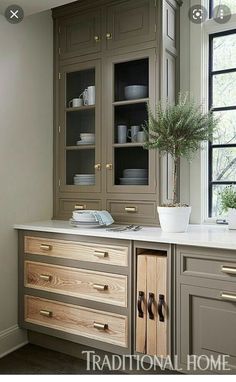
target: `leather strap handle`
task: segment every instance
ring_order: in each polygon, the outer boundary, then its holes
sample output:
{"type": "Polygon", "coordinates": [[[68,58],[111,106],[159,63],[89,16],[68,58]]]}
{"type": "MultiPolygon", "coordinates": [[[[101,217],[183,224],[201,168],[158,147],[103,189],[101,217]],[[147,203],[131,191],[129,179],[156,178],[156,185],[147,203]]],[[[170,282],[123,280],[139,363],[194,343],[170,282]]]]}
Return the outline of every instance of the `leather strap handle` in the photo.
{"type": "Polygon", "coordinates": [[[159,300],[157,308],[158,313],[159,317],[159,321],[162,322],[164,322],[164,316],[162,310],[162,308],[164,305],[165,296],[163,294],[159,294],[159,300]]]}
{"type": "Polygon", "coordinates": [[[137,309],[138,307],[138,317],[143,318],[144,314],[142,308],[142,302],[144,302],[144,293],[143,291],[139,291],[138,294],[137,309]]]}
{"type": "Polygon", "coordinates": [[[149,293],[148,303],[148,307],[149,319],[154,320],[154,314],[152,310],[152,306],[154,302],[154,293],[149,293]]]}

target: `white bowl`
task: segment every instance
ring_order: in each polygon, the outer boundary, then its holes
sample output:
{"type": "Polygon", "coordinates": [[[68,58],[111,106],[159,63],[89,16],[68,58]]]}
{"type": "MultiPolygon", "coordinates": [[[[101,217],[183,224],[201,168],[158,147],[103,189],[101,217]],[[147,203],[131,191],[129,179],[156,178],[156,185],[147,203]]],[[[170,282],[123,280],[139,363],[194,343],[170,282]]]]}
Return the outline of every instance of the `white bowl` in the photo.
{"type": "Polygon", "coordinates": [[[148,93],[147,90],[147,86],[141,85],[130,85],[132,86],[127,86],[124,88],[125,98],[128,100],[136,99],[141,98],[146,98],[148,93]]]}

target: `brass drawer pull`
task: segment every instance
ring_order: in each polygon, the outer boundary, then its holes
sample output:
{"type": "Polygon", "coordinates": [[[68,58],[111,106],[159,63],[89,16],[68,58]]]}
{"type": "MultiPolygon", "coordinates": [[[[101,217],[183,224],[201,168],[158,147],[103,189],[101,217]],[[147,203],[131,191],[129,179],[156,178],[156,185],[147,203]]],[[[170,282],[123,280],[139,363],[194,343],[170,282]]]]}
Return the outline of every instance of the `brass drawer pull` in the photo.
{"type": "Polygon", "coordinates": [[[225,273],[232,274],[236,275],[236,268],[229,267],[225,266],[222,266],[221,269],[222,272],[225,273]]]}
{"type": "Polygon", "coordinates": [[[52,245],[42,244],[40,245],[40,249],[45,250],[43,251],[48,251],[52,250],[52,245]]]}
{"type": "Polygon", "coordinates": [[[108,328],[108,324],[98,323],[99,322],[94,322],[93,327],[100,330],[107,330],[108,328]]]}
{"type": "Polygon", "coordinates": [[[221,298],[228,301],[236,302],[236,294],[226,293],[228,292],[222,292],[221,294],[221,298]]]}
{"type": "Polygon", "coordinates": [[[106,169],[111,170],[112,170],[113,167],[111,163],[107,164],[106,165],[106,169]]]}
{"type": "Polygon", "coordinates": [[[94,38],[95,42],[100,42],[100,37],[97,35],[95,35],[94,38]]]}
{"type": "Polygon", "coordinates": [[[42,310],[40,310],[40,315],[47,317],[52,317],[53,313],[52,311],[42,310]]]}
{"type": "Polygon", "coordinates": [[[47,281],[51,281],[52,277],[49,275],[44,274],[40,274],[39,278],[42,280],[47,281]]]}
{"type": "Polygon", "coordinates": [[[101,164],[95,164],[94,166],[95,170],[100,171],[101,169],[101,164]]]}
{"type": "Polygon", "coordinates": [[[97,284],[93,284],[93,288],[97,290],[102,291],[108,290],[108,285],[97,284]]]}
{"type": "Polygon", "coordinates": [[[98,251],[94,251],[94,256],[101,258],[103,258],[108,257],[108,253],[106,252],[98,251]]]}
{"type": "Polygon", "coordinates": [[[86,209],[86,205],[77,205],[77,203],[74,207],[75,210],[85,210],[86,209]]]}
{"type": "Polygon", "coordinates": [[[129,213],[136,213],[137,211],[137,207],[125,207],[125,211],[129,213]]]}
{"type": "Polygon", "coordinates": [[[106,39],[108,40],[112,39],[112,33],[106,33],[106,39]]]}

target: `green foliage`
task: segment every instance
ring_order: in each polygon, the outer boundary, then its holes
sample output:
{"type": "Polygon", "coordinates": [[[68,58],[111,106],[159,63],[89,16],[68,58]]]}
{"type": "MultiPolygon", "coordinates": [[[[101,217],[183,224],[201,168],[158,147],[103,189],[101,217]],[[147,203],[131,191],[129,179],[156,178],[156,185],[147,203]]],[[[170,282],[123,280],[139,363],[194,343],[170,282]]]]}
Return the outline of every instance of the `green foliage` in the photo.
{"type": "Polygon", "coordinates": [[[156,106],[156,115],[154,115],[148,105],[148,115],[149,119],[144,128],[148,135],[149,139],[145,146],[147,149],[158,149],[162,152],[169,153],[174,159],[178,159],[181,157],[185,157],[190,160],[194,152],[198,151],[201,141],[212,140],[214,130],[218,122],[211,113],[203,113],[201,107],[196,104],[193,99],[189,99],[188,94],[180,94],[176,105],[172,105],[168,103],[166,105],[161,102],[156,106]]]}
{"type": "Polygon", "coordinates": [[[220,193],[221,201],[221,206],[222,212],[227,212],[229,208],[235,208],[236,210],[236,191],[233,186],[227,186],[229,187],[225,187],[225,189],[220,193]]]}

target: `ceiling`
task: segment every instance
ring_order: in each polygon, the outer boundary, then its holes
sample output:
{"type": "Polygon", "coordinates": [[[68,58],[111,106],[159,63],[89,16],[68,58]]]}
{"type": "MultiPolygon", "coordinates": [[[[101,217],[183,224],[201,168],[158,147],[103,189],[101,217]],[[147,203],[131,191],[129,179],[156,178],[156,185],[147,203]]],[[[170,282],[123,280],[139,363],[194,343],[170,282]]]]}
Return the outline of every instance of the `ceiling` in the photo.
{"type": "Polygon", "coordinates": [[[78,0],[0,0],[0,14],[4,14],[6,8],[10,5],[16,4],[22,7],[24,11],[25,16],[32,15],[32,14],[40,12],[59,6],[73,2],[78,0]]]}

